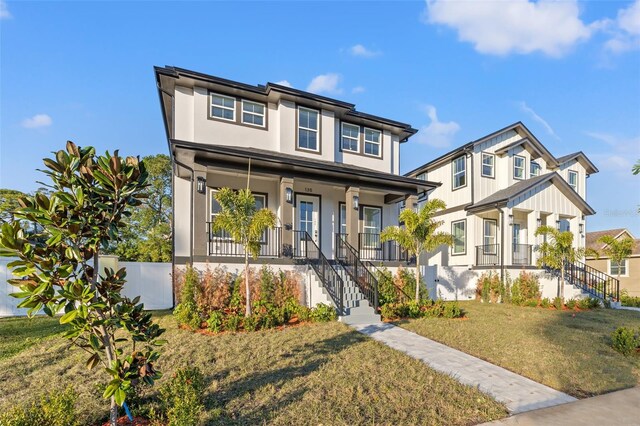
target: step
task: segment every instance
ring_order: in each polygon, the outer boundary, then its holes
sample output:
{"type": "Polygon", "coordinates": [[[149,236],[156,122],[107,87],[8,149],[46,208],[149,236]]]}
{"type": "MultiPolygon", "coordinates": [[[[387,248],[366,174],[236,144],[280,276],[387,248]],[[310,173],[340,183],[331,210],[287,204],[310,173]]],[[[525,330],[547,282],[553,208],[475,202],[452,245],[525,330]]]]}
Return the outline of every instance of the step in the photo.
{"type": "Polygon", "coordinates": [[[380,315],[368,314],[370,315],[350,315],[339,317],[339,321],[345,324],[351,325],[352,324],[363,324],[378,323],[382,321],[380,315]]]}

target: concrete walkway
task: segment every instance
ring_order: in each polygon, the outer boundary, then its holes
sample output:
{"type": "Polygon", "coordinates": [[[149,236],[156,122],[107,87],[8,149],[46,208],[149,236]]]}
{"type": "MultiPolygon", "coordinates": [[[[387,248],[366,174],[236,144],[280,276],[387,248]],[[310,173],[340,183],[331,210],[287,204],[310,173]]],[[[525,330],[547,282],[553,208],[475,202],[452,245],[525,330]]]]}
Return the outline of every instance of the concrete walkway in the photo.
{"type": "Polygon", "coordinates": [[[576,401],[573,397],[531,380],[485,361],[390,324],[379,323],[351,325],[358,331],[370,337],[425,363],[435,370],[450,375],[460,382],[477,388],[505,405],[509,412],[514,414],[576,401]]]}
{"type": "Polygon", "coordinates": [[[640,308],[636,307],[621,306],[616,309],[627,310],[628,310],[640,312],[640,308]]]}
{"type": "Polygon", "coordinates": [[[489,423],[484,425],[509,425],[532,426],[544,425],[565,426],[598,425],[640,425],[640,387],[636,387],[590,398],[559,406],[532,411],[489,423]]]}

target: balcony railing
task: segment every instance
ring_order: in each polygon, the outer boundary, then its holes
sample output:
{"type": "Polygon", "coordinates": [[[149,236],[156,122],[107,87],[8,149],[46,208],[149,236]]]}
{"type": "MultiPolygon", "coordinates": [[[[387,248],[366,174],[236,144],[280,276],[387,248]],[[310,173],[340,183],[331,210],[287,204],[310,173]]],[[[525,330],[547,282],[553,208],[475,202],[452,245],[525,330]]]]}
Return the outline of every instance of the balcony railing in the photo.
{"type": "MultiPolygon", "coordinates": [[[[225,231],[214,233],[211,227],[211,222],[207,222],[208,242],[208,256],[235,257],[244,257],[245,253],[243,246],[233,240],[229,234],[225,231]]],[[[277,258],[282,256],[282,227],[275,227],[265,231],[261,239],[259,257],[277,258]]]]}
{"type": "Polygon", "coordinates": [[[530,266],[532,261],[532,245],[524,244],[513,244],[512,260],[512,264],[515,265],[526,266],[530,266]]]}
{"type": "Polygon", "coordinates": [[[476,246],[476,266],[495,266],[500,264],[500,244],[492,244],[490,245],[486,245],[476,246]]]}
{"type": "Polygon", "coordinates": [[[394,261],[405,262],[414,260],[408,257],[407,252],[400,247],[396,241],[391,241],[381,242],[380,234],[374,233],[359,233],[358,248],[359,259],[373,261],[394,261]]]}

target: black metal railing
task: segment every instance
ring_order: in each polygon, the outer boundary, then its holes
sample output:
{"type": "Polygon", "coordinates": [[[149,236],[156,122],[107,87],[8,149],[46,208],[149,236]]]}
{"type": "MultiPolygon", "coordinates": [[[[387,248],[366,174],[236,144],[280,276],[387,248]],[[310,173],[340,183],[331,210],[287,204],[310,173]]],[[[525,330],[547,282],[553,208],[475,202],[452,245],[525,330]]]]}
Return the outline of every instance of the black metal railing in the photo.
{"type": "Polygon", "coordinates": [[[304,259],[312,267],[321,283],[333,300],[336,306],[339,315],[344,315],[344,284],[342,279],[324,255],[317,244],[306,231],[293,231],[294,240],[293,253],[293,258],[304,259]]]}
{"type": "Polygon", "coordinates": [[[500,244],[491,244],[489,245],[484,245],[476,246],[476,266],[495,266],[500,264],[500,244]]]}
{"type": "Polygon", "coordinates": [[[359,233],[358,246],[358,250],[359,258],[364,260],[381,261],[399,261],[406,262],[411,260],[406,251],[402,249],[396,241],[388,241],[382,242],[379,233],[359,233]]]}
{"type": "Polygon", "coordinates": [[[564,264],[565,279],[568,283],[576,286],[595,297],[616,301],[620,301],[619,280],[605,273],[576,260],[574,263],[566,262],[564,264]]]}
{"type": "MultiPolygon", "coordinates": [[[[208,256],[242,257],[245,255],[244,247],[232,239],[228,232],[224,231],[216,232],[212,232],[211,222],[207,222],[208,244],[208,256]]],[[[274,258],[281,257],[282,253],[282,227],[274,227],[265,231],[261,239],[259,257],[267,257],[274,258]]]]}
{"type": "Polygon", "coordinates": [[[530,266],[532,261],[532,245],[524,244],[514,244],[512,254],[512,265],[530,266]]]}
{"type": "Polygon", "coordinates": [[[356,284],[364,296],[377,313],[378,308],[378,282],[375,277],[359,257],[357,251],[347,242],[345,234],[336,234],[336,257],[338,261],[347,273],[356,284]]]}

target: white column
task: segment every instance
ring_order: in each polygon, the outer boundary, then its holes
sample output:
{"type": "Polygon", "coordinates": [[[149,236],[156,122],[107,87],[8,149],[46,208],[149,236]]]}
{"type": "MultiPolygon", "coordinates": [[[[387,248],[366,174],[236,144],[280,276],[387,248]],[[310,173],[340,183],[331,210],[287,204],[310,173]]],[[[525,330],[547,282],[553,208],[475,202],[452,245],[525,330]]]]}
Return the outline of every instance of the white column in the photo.
{"type": "Polygon", "coordinates": [[[535,250],[535,248],[538,244],[537,237],[535,236],[535,232],[537,228],[537,220],[539,216],[539,212],[535,210],[527,214],[527,242],[531,247],[531,265],[536,265],[538,254],[535,250]]]}

